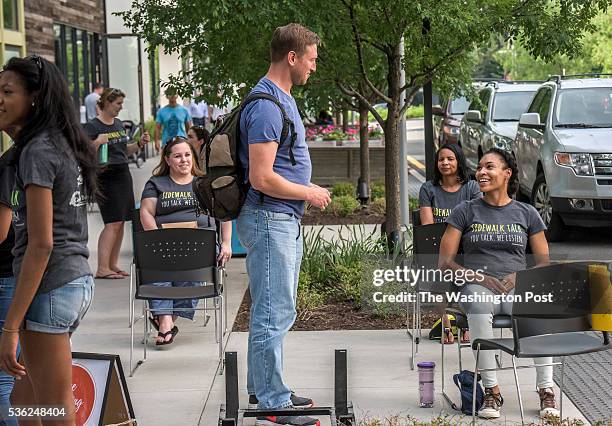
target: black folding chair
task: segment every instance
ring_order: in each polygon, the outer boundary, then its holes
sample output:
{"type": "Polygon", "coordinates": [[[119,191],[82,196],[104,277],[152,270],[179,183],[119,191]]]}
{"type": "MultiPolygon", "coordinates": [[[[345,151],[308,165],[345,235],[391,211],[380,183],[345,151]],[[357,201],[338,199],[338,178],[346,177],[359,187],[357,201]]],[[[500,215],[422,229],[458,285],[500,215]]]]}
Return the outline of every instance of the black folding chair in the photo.
{"type": "MultiPolygon", "coordinates": [[[[214,299],[215,323],[215,333],[219,348],[219,359],[222,371],[223,342],[225,334],[223,292],[223,268],[217,267],[216,252],[216,231],[208,229],[189,229],[177,228],[138,232],[134,234],[134,263],[131,268],[130,289],[135,283],[135,291],[130,291],[131,322],[130,377],[137,368],[146,361],[147,353],[148,322],[146,318],[151,310],[148,304],[149,300],[158,299],[164,300],[175,299],[214,299]],[[132,369],[134,341],[134,304],[136,299],[144,301],[143,311],[145,316],[143,334],[143,359],[138,361],[136,367],[132,369]],[[201,282],[205,285],[189,287],[161,287],[152,285],[153,282],[184,281],[201,282]]],[[[191,308],[173,309],[189,311],[191,308]]],[[[196,306],[196,310],[205,310],[196,306]]]]}
{"type": "MultiPolygon", "coordinates": [[[[565,357],[611,349],[608,332],[601,330],[601,337],[596,333],[588,333],[592,328],[590,322],[593,313],[591,295],[592,283],[601,278],[596,276],[602,264],[582,262],[564,263],[517,272],[515,297],[519,297],[513,302],[512,317],[513,338],[503,339],[477,339],[471,343],[476,352],[475,381],[479,371],[489,371],[477,368],[480,351],[487,350],[500,350],[512,356],[512,367],[490,369],[491,371],[513,369],[519,402],[522,422],[524,423],[524,413],[518,378],[517,369],[537,367],[533,365],[516,367],[515,358],[561,357],[561,361],[537,366],[561,365],[560,402],[560,418],[563,419],[563,381],[565,357]],[[539,297],[552,295],[552,302],[536,301],[535,297],[539,297]]],[[[474,386],[472,423],[475,423],[476,402],[474,386]]],[[[605,278],[609,283],[609,275],[605,278]]]]}

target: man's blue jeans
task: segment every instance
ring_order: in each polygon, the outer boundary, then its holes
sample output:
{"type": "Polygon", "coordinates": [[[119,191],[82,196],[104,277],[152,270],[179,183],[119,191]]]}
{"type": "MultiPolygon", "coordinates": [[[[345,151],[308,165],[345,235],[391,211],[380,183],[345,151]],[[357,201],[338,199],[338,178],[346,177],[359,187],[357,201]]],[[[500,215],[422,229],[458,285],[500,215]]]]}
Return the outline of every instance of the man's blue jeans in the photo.
{"type": "Polygon", "coordinates": [[[261,210],[250,206],[244,206],[237,220],[237,230],[240,241],[247,251],[246,263],[252,302],[251,306],[248,357],[247,391],[257,396],[260,408],[279,408],[291,405],[290,390],[283,381],[283,340],[296,319],[296,304],[299,273],[302,256],[302,238],[299,219],[292,215],[261,210]]]}
{"type": "MultiPolygon", "coordinates": [[[[0,426],[17,426],[17,422],[15,418],[8,419],[7,415],[10,404],[10,397],[14,384],[15,378],[0,370],[0,426]]],[[[9,277],[7,278],[0,278],[0,326],[4,327],[4,322],[13,298],[13,296],[15,285],[15,277],[9,277]]],[[[19,346],[17,352],[17,356],[19,356],[19,346]]]]}

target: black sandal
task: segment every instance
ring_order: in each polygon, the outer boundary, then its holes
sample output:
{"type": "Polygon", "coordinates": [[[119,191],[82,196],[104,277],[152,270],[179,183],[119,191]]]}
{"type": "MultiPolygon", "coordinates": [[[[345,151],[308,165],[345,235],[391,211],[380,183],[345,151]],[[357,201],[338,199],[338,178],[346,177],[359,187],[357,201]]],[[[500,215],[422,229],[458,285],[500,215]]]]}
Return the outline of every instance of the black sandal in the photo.
{"type": "Polygon", "coordinates": [[[150,323],[154,328],[157,331],[159,331],[159,325],[158,320],[154,317],[149,316],[148,319],[150,323]]]}
{"type": "Polygon", "coordinates": [[[170,331],[164,333],[160,332],[158,332],[158,337],[160,337],[164,340],[160,341],[156,341],[156,346],[168,345],[172,343],[173,343],[175,337],[178,333],[178,329],[175,325],[170,331]],[[165,339],[168,335],[172,335],[171,336],[170,340],[166,341],[165,339]]]}

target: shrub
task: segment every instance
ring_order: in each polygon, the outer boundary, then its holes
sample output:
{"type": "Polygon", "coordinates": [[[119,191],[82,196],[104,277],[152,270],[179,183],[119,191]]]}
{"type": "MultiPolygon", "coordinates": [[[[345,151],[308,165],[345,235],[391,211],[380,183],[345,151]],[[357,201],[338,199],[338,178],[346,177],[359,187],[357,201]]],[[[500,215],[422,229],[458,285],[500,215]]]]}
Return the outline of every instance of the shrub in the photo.
{"type": "Polygon", "coordinates": [[[340,182],[333,185],[332,189],[332,193],[334,197],[343,196],[352,196],[354,197],[356,193],[356,189],[355,185],[349,182],[340,182]]]}
{"type": "Polygon", "coordinates": [[[420,106],[410,106],[407,111],[406,113],[406,117],[409,118],[420,118],[424,117],[424,108],[421,104],[420,106]]]}
{"type": "Polygon", "coordinates": [[[340,196],[333,196],[331,203],[331,209],[333,213],[340,216],[345,217],[351,214],[360,207],[360,203],[355,197],[354,195],[344,195],[340,196]]]}
{"type": "Polygon", "coordinates": [[[413,197],[409,197],[409,210],[411,211],[418,210],[419,208],[419,203],[418,199],[413,197]]]}
{"type": "Polygon", "coordinates": [[[382,215],[386,214],[386,200],[385,196],[380,198],[376,198],[371,204],[372,211],[377,214],[381,214],[382,215]]]}
{"type": "Polygon", "coordinates": [[[373,201],[377,199],[377,198],[381,198],[385,197],[385,186],[383,182],[376,182],[372,184],[371,191],[371,200],[373,201]]]}

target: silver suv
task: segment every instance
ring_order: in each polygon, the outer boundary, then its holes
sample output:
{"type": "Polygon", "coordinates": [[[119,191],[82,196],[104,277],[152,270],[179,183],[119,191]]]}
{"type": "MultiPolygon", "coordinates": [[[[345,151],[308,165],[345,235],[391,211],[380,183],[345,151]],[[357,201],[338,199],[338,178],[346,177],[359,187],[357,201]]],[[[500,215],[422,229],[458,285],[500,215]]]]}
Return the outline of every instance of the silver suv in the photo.
{"type": "Polygon", "coordinates": [[[466,157],[468,168],[474,173],[483,153],[489,149],[495,147],[510,151],[511,145],[516,133],[519,118],[526,110],[541,82],[500,81],[489,83],[479,91],[477,99],[473,100],[461,122],[459,142],[466,157]]]}
{"type": "Polygon", "coordinates": [[[512,149],[518,162],[520,191],[531,199],[548,228],[547,235],[550,241],[560,240],[563,236],[564,225],[592,226],[612,226],[612,78],[582,78],[586,76],[553,76],[540,87],[528,108],[527,112],[521,116],[516,137],[512,149]]]}

